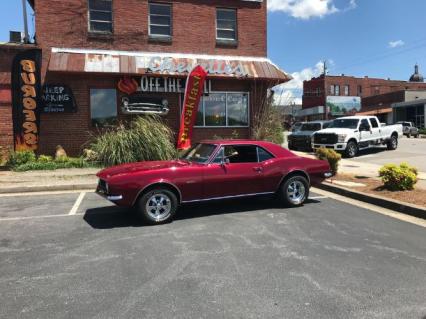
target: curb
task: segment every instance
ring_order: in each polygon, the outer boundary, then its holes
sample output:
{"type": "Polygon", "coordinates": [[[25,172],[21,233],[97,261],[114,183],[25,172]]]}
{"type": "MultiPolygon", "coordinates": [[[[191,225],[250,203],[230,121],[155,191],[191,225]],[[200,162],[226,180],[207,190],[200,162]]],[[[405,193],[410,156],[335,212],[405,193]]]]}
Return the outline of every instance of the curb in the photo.
{"type": "Polygon", "coordinates": [[[419,218],[426,219],[426,208],[420,206],[382,197],[376,195],[363,193],[342,187],[330,184],[325,182],[315,186],[321,189],[351,198],[372,204],[378,206],[419,218]]]}
{"type": "Polygon", "coordinates": [[[87,183],[83,184],[78,184],[60,185],[56,185],[34,186],[23,186],[4,188],[0,188],[0,194],[4,194],[25,193],[39,192],[54,191],[60,191],[83,190],[95,190],[98,184],[95,183],[87,183]]]}

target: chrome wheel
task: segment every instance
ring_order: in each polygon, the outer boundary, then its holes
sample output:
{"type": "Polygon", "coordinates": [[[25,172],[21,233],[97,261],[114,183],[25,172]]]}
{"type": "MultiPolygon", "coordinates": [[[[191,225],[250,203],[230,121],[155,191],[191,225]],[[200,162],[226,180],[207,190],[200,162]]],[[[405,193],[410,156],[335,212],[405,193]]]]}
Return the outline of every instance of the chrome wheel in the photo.
{"type": "Polygon", "coordinates": [[[153,220],[158,221],[162,221],[168,218],[171,212],[172,204],[171,200],[168,195],[162,193],[158,193],[151,196],[147,201],[145,207],[147,213],[153,220]]]}
{"type": "Polygon", "coordinates": [[[305,186],[302,182],[298,180],[295,180],[288,184],[287,191],[287,196],[289,200],[290,200],[292,204],[297,205],[301,204],[304,200],[306,191],[305,186]]]}
{"type": "Polygon", "coordinates": [[[356,145],[354,143],[350,143],[348,147],[348,156],[350,157],[354,157],[356,154],[356,145]]]}

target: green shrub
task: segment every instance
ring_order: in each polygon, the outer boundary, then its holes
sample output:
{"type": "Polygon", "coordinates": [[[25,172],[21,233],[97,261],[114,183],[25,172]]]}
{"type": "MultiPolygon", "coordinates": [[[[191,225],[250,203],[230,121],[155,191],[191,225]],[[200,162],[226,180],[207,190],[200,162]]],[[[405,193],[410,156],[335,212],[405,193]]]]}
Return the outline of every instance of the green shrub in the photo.
{"type": "Polygon", "coordinates": [[[171,159],[176,157],[177,153],[174,143],[173,133],[171,129],[163,123],[159,116],[139,116],[127,127],[122,124],[116,127],[103,132],[93,138],[90,148],[97,154],[97,158],[99,162],[107,166],[138,161],[163,160],[171,159]]]}
{"type": "Polygon", "coordinates": [[[423,129],[419,129],[419,133],[423,135],[426,135],[426,128],[421,128],[423,129]]]}
{"type": "Polygon", "coordinates": [[[67,157],[67,160],[53,161],[44,161],[30,162],[13,167],[13,171],[17,171],[42,170],[52,170],[64,168],[79,168],[92,167],[96,166],[92,163],[87,162],[82,158],[75,158],[67,157]]]}
{"type": "Polygon", "coordinates": [[[40,155],[37,160],[37,162],[42,163],[52,162],[53,161],[53,157],[48,155],[40,155]]]}
{"type": "Polygon", "coordinates": [[[318,159],[323,160],[327,160],[330,166],[331,172],[335,175],[337,174],[339,162],[341,159],[341,154],[338,153],[332,149],[322,147],[318,149],[317,149],[315,154],[318,159]]]}
{"type": "Polygon", "coordinates": [[[393,191],[402,190],[412,190],[417,181],[418,172],[416,168],[410,166],[404,162],[398,166],[394,164],[387,164],[380,168],[379,172],[379,176],[380,176],[385,188],[393,191]]]}
{"type": "Polygon", "coordinates": [[[34,162],[36,162],[36,156],[34,152],[32,151],[15,151],[17,152],[12,152],[9,154],[9,158],[7,161],[6,165],[10,166],[11,167],[15,167],[24,164],[34,162]]]}

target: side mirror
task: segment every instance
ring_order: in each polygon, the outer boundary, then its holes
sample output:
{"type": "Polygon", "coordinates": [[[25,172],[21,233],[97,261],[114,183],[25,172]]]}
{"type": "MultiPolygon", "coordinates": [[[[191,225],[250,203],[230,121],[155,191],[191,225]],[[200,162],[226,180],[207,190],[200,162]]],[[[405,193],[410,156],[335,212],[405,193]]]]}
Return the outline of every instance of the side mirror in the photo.
{"type": "Polygon", "coordinates": [[[227,156],[223,156],[221,162],[221,164],[222,166],[230,163],[230,158],[238,155],[238,153],[239,152],[235,151],[233,153],[227,156]]]}

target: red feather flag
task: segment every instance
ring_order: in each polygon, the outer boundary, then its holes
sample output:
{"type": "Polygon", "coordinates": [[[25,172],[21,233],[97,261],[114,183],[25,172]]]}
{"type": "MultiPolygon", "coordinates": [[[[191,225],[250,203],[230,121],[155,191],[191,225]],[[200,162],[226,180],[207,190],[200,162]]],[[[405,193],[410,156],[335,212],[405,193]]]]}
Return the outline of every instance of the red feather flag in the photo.
{"type": "Polygon", "coordinates": [[[200,99],[203,92],[204,84],[205,80],[207,76],[207,72],[200,66],[196,66],[189,74],[186,83],[183,108],[181,116],[180,127],[177,144],[177,149],[182,150],[187,149],[191,147],[191,142],[193,130],[197,115],[200,99]]]}

